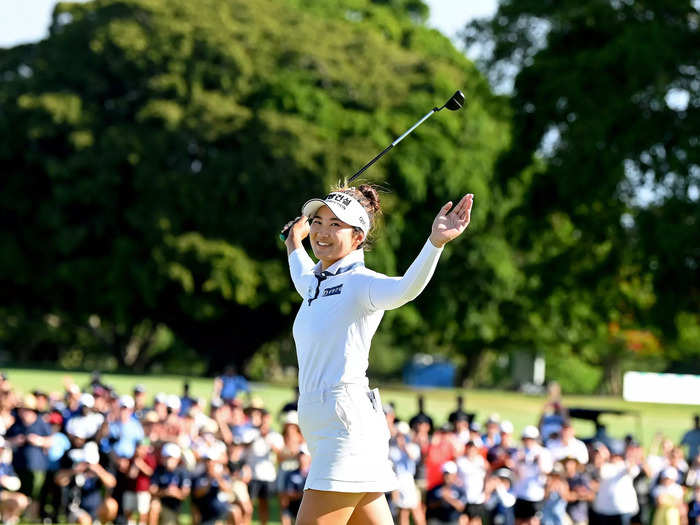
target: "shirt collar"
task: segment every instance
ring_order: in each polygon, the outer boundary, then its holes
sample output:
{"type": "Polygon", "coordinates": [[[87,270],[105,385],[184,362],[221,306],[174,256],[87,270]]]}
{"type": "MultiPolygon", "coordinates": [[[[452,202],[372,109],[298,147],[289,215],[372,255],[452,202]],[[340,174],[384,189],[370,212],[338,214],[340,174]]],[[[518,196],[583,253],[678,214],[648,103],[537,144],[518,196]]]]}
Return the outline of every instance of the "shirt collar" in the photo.
{"type": "MultiPolygon", "coordinates": [[[[356,249],[341,259],[332,264],[330,267],[323,271],[324,273],[335,274],[341,269],[359,263],[364,264],[364,251],[361,249],[356,249]]],[[[314,266],[314,273],[318,275],[322,272],[321,260],[314,266]]]]}

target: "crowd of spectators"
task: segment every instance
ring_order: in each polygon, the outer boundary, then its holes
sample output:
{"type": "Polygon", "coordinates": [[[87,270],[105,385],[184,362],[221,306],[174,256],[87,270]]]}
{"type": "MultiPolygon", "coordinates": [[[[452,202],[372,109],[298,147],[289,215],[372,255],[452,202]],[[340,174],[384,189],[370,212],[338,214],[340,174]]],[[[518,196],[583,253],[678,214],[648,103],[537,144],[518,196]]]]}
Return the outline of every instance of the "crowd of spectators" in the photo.
{"type": "MultiPolygon", "coordinates": [[[[0,512],[4,523],[28,522],[117,523],[136,525],[177,524],[185,514],[190,524],[250,523],[254,513],[261,524],[269,523],[272,508],[279,508],[282,525],[291,525],[295,521],[311,459],[298,423],[295,399],[286,404],[280,413],[269,413],[242,377],[230,369],[215,380],[211,400],[192,397],[186,383],[181,394],[149,393],[139,384],[129,393],[117,392],[95,375],[87,386],[67,381],[63,392],[51,393],[38,390],[21,396],[4,375],[0,375],[0,512]]],[[[398,523],[480,525],[700,525],[700,421],[696,415],[694,425],[677,445],[663,437],[646,453],[632,435],[617,440],[602,432],[587,440],[579,439],[562,404],[548,401],[540,421],[516,433],[513,424],[492,413],[482,425],[459,405],[444,425],[435,425],[423,408],[409,421],[398,420],[391,404],[383,407],[391,434],[389,458],[399,481],[398,490],[386,495],[398,523]]]]}

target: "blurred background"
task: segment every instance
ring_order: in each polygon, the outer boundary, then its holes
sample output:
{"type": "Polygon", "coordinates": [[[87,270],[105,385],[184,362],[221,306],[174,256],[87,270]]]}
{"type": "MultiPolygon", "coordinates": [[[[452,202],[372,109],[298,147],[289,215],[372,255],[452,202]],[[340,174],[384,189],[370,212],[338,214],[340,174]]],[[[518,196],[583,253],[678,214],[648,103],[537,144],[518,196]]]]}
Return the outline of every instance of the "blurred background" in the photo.
{"type": "Polygon", "coordinates": [[[332,184],[355,171],[428,110],[461,88],[468,99],[464,111],[433,118],[366,173],[365,181],[380,183],[385,211],[376,248],[366,255],[370,268],[399,275],[423,244],[438,206],[467,191],[477,195],[468,236],[448,248],[429,288],[413,303],[386,315],[372,347],[370,377],[387,383],[506,389],[538,387],[557,380],[565,393],[621,395],[624,371],[700,373],[698,94],[700,90],[697,0],[556,2],[523,1],[319,0],[98,0],[85,2],[5,1],[0,8],[0,367],[215,377],[227,365],[236,365],[249,379],[293,385],[297,370],[290,327],[299,301],[288,278],[284,248],[275,234],[308,197],[324,194],[332,184]]]}

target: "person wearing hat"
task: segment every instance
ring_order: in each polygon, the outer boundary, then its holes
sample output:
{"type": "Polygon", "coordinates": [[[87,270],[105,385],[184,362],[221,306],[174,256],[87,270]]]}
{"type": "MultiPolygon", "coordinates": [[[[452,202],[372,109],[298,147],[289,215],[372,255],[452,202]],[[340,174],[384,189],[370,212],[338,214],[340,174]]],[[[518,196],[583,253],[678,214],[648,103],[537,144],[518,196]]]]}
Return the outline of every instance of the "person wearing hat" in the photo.
{"type": "Polygon", "coordinates": [[[631,465],[627,464],[624,457],[625,449],[622,443],[616,441],[611,443],[609,449],[604,447],[599,450],[601,465],[598,472],[599,484],[597,493],[592,506],[595,522],[604,525],[613,524],[628,525],[631,519],[639,510],[637,495],[634,488],[631,465]]]}
{"type": "Polygon", "coordinates": [[[291,525],[297,517],[300,508],[304,490],[305,483],[308,476],[311,463],[308,447],[302,444],[297,455],[297,468],[291,471],[285,473],[280,492],[281,525],[291,525]]]}
{"type": "MultiPolygon", "coordinates": [[[[17,410],[18,417],[6,433],[5,437],[14,450],[13,457],[13,466],[21,482],[20,492],[33,499],[36,486],[45,474],[48,466],[48,458],[47,451],[51,445],[51,427],[37,414],[37,405],[35,396],[31,394],[26,394],[17,410]]],[[[38,517],[38,503],[31,503],[29,511],[30,517],[38,517]]]]}
{"type": "Polygon", "coordinates": [[[202,525],[213,525],[220,520],[224,520],[234,523],[239,523],[242,517],[239,507],[233,504],[235,497],[233,490],[233,481],[227,468],[220,460],[220,455],[208,452],[203,455],[205,471],[193,480],[192,487],[192,501],[200,513],[202,525]]]}
{"type": "Polygon", "coordinates": [[[516,499],[511,490],[513,478],[513,474],[511,470],[507,468],[498,468],[486,479],[484,496],[485,502],[485,507],[489,516],[489,522],[495,525],[515,525],[515,518],[513,509],[516,499]]]}
{"type": "Polygon", "coordinates": [[[103,492],[114,488],[116,484],[116,478],[99,464],[100,456],[98,446],[94,441],[88,441],[81,448],[75,447],[67,451],[61,459],[59,469],[55,476],[56,483],[66,489],[68,517],[68,522],[83,525],[89,525],[97,520],[104,523],[115,520],[118,508],[118,502],[112,497],[104,497],[103,492]]]}
{"type": "MultiPolygon", "coordinates": [[[[97,435],[101,439],[100,444],[102,451],[108,455],[116,480],[116,484],[111,495],[120,503],[129,483],[128,473],[131,459],[134,455],[137,445],[144,437],[143,427],[139,421],[133,417],[134,401],[130,395],[123,395],[118,398],[117,412],[106,419],[97,435]]],[[[122,512],[124,508],[120,506],[118,511],[122,512]]]]}
{"type": "Polygon", "coordinates": [[[398,525],[408,525],[411,515],[415,524],[421,524],[425,522],[425,515],[422,506],[421,494],[415,480],[418,463],[421,458],[420,447],[415,443],[411,442],[410,436],[411,432],[409,424],[404,421],[400,421],[395,425],[396,431],[390,445],[389,454],[398,483],[398,488],[393,494],[393,501],[398,510],[398,525]]]}
{"type": "Polygon", "coordinates": [[[128,470],[126,474],[128,479],[122,499],[123,511],[128,525],[133,525],[137,522],[132,517],[135,512],[139,516],[138,524],[146,525],[149,513],[151,500],[150,481],[157,465],[156,458],[152,450],[151,443],[148,438],[143,438],[136,447],[134,455],[130,460],[128,470]]]}
{"type": "Polygon", "coordinates": [[[566,510],[574,525],[587,525],[589,518],[589,507],[595,496],[595,492],[592,486],[592,481],[589,476],[583,469],[581,464],[576,456],[569,456],[561,460],[568,488],[568,502],[566,510]]]}
{"type": "Polygon", "coordinates": [[[284,440],[282,435],[272,429],[272,415],[265,409],[259,408],[261,416],[258,434],[248,450],[247,458],[252,472],[252,476],[249,485],[250,498],[258,504],[258,514],[261,525],[266,525],[269,518],[269,501],[274,493],[277,474],[274,458],[284,446],[284,440]]]}
{"type": "Polygon", "coordinates": [[[560,431],[560,437],[547,441],[546,446],[555,461],[559,461],[567,457],[575,457],[581,465],[588,463],[588,451],[585,443],[575,437],[575,431],[570,420],[563,420],[560,431]]]}
{"type": "Polygon", "coordinates": [[[516,524],[521,525],[538,525],[545,492],[545,485],[546,475],[551,471],[553,466],[551,456],[547,450],[538,443],[540,435],[536,426],[529,425],[524,428],[521,436],[522,445],[516,454],[514,469],[516,476],[513,491],[517,499],[514,508],[516,524]]]}
{"type": "Polygon", "coordinates": [[[148,409],[146,405],[146,401],[147,393],[146,387],[142,384],[136,384],[133,388],[134,410],[134,416],[139,419],[141,419],[148,409]]]}
{"type": "Polygon", "coordinates": [[[151,513],[152,523],[158,523],[162,525],[177,525],[182,503],[190,494],[191,484],[191,479],[187,471],[181,464],[182,451],[176,443],[165,443],[162,447],[160,453],[160,460],[154,471],[150,481],[150,489],[153,496],[151,504],[151,513]]]}
{"type": "Polygon", "coordinates": [[[458,473],[465,491],[465,498],[466,504],[464,512],[469,519],[469,525],[481,525],[485,523],[486,519],[484,486],[487,472],[489,468],[488,464],[484,458],[480,453],[479,447],[475,441],[471,440],[466,443],[464,455],[459,457],[456,461],[458,468],[458,473]]]}
{"type": "Polygon", "coordinates": [[[497,413],[492,413],[488,418],[485,424],[486,428],[486,432],[481,436],[485,447],[489,449],[499,444],[501,436],[500,429],[500,415],[497,413]]]}
{"type": "Polygon", "coordinates": [[[659,482],[652,492],[652,494],[655,504],[655,510],[652,525],[680,525],[685,518],[684,489],[677,481],[679,475],[678,470],[671,465],[662,470],[659,476],[659,482]]]}
{"type": "Polygon", "coordinates": [[[514,429],[513,425],[510,421],[506,420],[500,423],[500,437],[499,444],[490,448],[487,452],[486,458],[492,469],[507,468],[512,470],[514,467],[514,460],[518,450],[513,435],[514,429]]]}
{"type": "Polygon", "coordinates": [[[63,423],[63,418],[60,410],[55,409],[45,415],[45,421],[51,426],[51,445],[47,451],[48,463],[46,474],[39,495],[39,513],[42,520],[51,520],[52,523],[58,523],[58,515],[61,504],[61,488],[55,483],[55,476],[60,466],[60,460],[63,456],[72,446],[68,436],[61,431],[63,423]]]}
{"type": "Polygon", "coordinates": [[[6,460],[7,456],[5,453],[7,444],[4,438],[0,435],[0,510],[4,523],[17,523],[20,516],[30,503],[30,499],[24,494],[17,491],[20,487],[21,483],[14,470],[11,463],[6,460]]]}
{"type": "Polygon", "coordinates": [[[377,190],[368,185],[338,188],[323,199],[311,199],[303,205],[301,218],[288,224],[289,232],[286,243],[292,280],[303,301],[295,319],[293,331],[299,364],[300,399],[299,404],[300,424],[314,459],[307,482],[299,520],[304,523],[315,523],[332,513],[337,523],[345,523],[352,517],[359,522],[392,523],[384,493],[396,489],[396,480],[388,460],[389,434],[378,390],[369,391],[366,373],[371,340],[386,310],[394,309],[416,298],[429,282],[445,244],[461,235],[469,224],[472,196],[466,194],[455,207],[451,202],[442,207],[434,221],[428,241],[402,278],[391,278],[368,269],[364,266],[364,248],[373,229],[375,218],[381,211],[377,190]],[[319,262],[315,265],[301,243],[307,237],[319,262]]]}
{"type": "Polygon", "coordinates": [[[458,466],[452,461],[447,461],[442,465],[441,470],[443,479],[442,482],[428,491],[426,499],[426,516],[428,525],[440,525],[444,524],[457,525],[465,525],[468,523],[466,515],[463,514],[466,504],[466,494],[458,479],[458,466]]]}

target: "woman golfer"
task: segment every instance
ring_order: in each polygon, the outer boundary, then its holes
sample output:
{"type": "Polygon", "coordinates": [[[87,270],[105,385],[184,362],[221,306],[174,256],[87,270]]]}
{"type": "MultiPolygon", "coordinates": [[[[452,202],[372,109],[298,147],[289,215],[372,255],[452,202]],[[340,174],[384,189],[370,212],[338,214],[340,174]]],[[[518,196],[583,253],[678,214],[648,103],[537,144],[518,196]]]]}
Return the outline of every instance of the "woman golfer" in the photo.
{"type": "Polygon", "coordinates": [[[297,521],[297,525],[354,524],[392,524],[392,519],[384,494],[397,488],[388,455],[389,433],[377,389],[370,390],[366,374],[370,344],[385,310],[397,308],[418,296],[430,279],[445,244],[459,236],[469,225],[473,195],[465,195],[454,208],[451,202],[444,205],[435,218],[429,238],[403,277],[389,277],[365,268],[363,246],[381,208],[377,193],[370,185],[335,190],[324,199],[311,199],[303,205],[301,218],[291,225],[286,243],[292,280],[303,301],[295,320],[293,330],[299,365],[299,424],[310,450],[312,461],[297,521]],[[307,236],[319,262],[315,265],[301,244],[307,236]]]}

